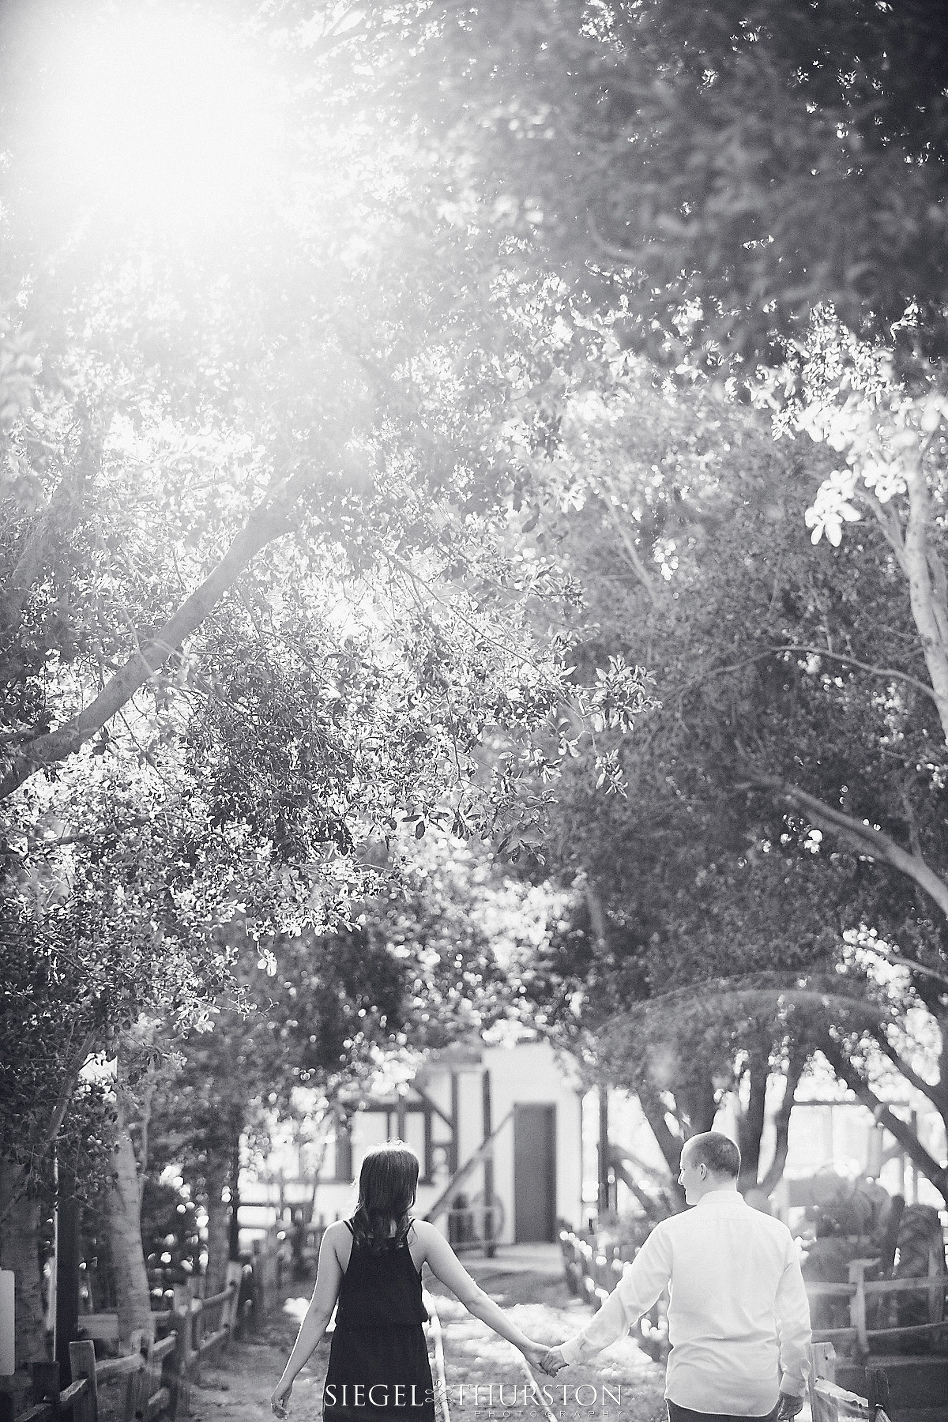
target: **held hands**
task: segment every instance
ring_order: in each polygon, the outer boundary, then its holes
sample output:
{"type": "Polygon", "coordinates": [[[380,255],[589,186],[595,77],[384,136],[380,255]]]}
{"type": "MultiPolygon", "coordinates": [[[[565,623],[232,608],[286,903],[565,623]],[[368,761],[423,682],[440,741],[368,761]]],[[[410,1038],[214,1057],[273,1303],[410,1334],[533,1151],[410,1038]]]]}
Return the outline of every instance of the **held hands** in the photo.
{"type": "Polygon", "coordinates": [[[551,1376],[567,1365],[558,1347],[549,1348],[546,1344],[531,1342],[529,1346],[522,1349],[524,1354],[532,1368],[551,1376]]]}
{"type": "Polygon", "coordinates": [[[550,1376],[554,1376],[567,1365],[559,1345],[545,1351],[539,1365],[542,1371],[550,1376]]]}

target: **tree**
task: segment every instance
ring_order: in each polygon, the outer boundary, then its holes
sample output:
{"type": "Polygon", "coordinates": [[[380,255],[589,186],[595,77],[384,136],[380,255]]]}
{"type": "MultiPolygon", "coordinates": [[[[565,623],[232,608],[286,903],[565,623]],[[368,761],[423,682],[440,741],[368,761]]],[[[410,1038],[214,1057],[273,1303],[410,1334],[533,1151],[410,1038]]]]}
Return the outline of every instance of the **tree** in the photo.
{"type": "MultiPolygon", "coordinates": [[[[531,272],[498,285],[497,244],[438,219],[420,227],[406,204],[388,200],[391,142],[372,151],[376,128],[335,122],[352,93],[328,82],[314,108],[308,78],[290,83],[299,147],[297,168],[274,167],[276,186],[184,227],[116,204],[91,166],[51,181],[46,163],[69,148],[35,141],[47,107],[26,102],[19,79],[38,71],[30,24],[6,51],[16,57],[5,113],[11,157],[4,179],[4,271],[10,317],[4,330],[0,421],[4,479],[2,680],[5,733],[4,855],[36,924],[36,972],[47,985],[42,1003],[21,1002],[25,1021],[56,1022],[61,1009],[47,921],[61,914],[106,983],[86,1050],[107,1052],[144,1013],[199,1018],[227,975],[232,944],[219,936],[238,917],[263,934],[326,928],[346,900],[376,889],[378,846],[438,820],[486,834],[517,817],[516,771],[560,698],[583,699],[565,680],[558,648],[519,637],[517,606],[557,588],[552,567],[526,568],[501,547],[524,484],[519,451],[536,437],[535,374],[549,372],[548,314],[564,310],[564,295],[531,272]],[[496,734],[507,735],[511,756],[503,772],[486,765],[476,749],[496,734]],[[94,908],[92,933],[78,909],[85,895],[94,908]]],[[[46,1069],[66,1099],[82,1060],[62,1052],[46,1069]]],[[[56,1131],[43,1126],[30,1140],[48,1149],[56,1131]]],[[[627,676],[620,691],[636,703],[641,689],[627,676]]],[[[42,83],[56,87],[52,59],[42,83]]]]}
{"type": "Polygon", "coordinates": [[[943,261],[946,54],[944,14],[931,0],[880,8],[872,3],[811,5],[799,0],[776,7],[761,0],[682,6],[672,0],[586,5],[564,0],[552,5],[427,6],[414,24],[424,63],[417,87],[403,81],[398,95],[436,151],[461,154],[451,176],[449,202],[548,252],[590,296],[614,311],[631,344],[672,359],[697,341],[714,363],[722,351],[772,355],[775,338],[800,332],[813,308],[828,303],[853,330],[879,335],[915,304],[919,327],[901,332],[905,348],[944,354],[945,267],[943,261]]]}
{"type": "MultiPolygon", "coordinates": [[[[807,540],[803,514],[826,472],[825,453],[798,440],[781,447],[751,412],[716,402],[700,381],[691,394],[642,382],[574,408],[549,473],[550,503],[571,504],[568,514],[549,511],[547,532],[588,594],[586,612],[565,632],[583,677],[615,655],[650,666],[659,704],[627,739],[600,725],[599,756],[628,798],[594,802],[584,758],[574,747],[576,774],[561,785],[546,854],[558,873],[583,873],[600,921],[565,993],[591,992],[593,1026],[611,1015],[610,1003],[655,1003],[637,1012],[638,1054],[628,1053],[635,1074],[647,1084],[648,1050],[675,1040],[677,1018],[696,1074],[681,1079],[680,1115],[688,1131],[708,1125],[728,1059],[745,1071],[748,1109],[764,1100],[751,1004],[778,1031],[771,1065],[794,1076],[802,1064],[780,1015],[790,1010],[806,1055],[819,1047],[851,1064],[855,1037],[903,1063],[907,1081],[925,1083],[918,1061],[852,964],[841,979],[847,932],[915,963],[915,981],[940,1022],[944,984],[941,931],[910,877],[872,848],[873,823],[895,840],[910,813],[919,863],[941,862],[940,728],[932,697],[911,659],[917,636],[912,610],[882,536],[872,525],[853,524],[838,553],[807,540]],[[819,806],[846,805],[847,796],[872,809],[862,836],[833,843],[842,812],[819,819],[819,806]],[[691,1050],[710,1013],[719,1029],[709,1063],[691,1050]],[[772,791],[804,782],[808,799],[772,791]],[[660,995],[669,985],[676,990],[663,1014],[660,995]]],[[[944,1172],[905,1123],[892,1122],[899,1141],[937,1186],[944,1172]]],[[[670,1162],[679,1147],[656,1100],[652,1113],[670,1162]]],[[[632,1029],[620,1025],[601,1046],[612,1063],[632,1029]]],[[[561,753],[569,755],[569,730],[564,726],[561,753]]],[[[922,1084],[934,1101],[939,1086],[922,1084]]]]}
{"type": "Polygon", "coordinates": [[[173,1039],[173,1060],[158,1078],[148,1131],[150,1159],[141,1166],[153,1177],[174,1164],[208,1212],[208,1289],[222,1288],[228,1254],[228,1220],[236,1217],[241,1157],[248,1149],[264,1150],[275,1126],[305,1118],[314,1096],[329,1104],[395,1061],[417,1061],[427,1047],[439,1047],[516,1013],[520,1000],[516,978],[497,962],[481,920],[495,898],[486,857],[434,829],[405,856],[402,887],[381,888],[375,897],[350,906],[348,921],[317,933],[311,928],[243,942],[234,971],[239,988],[237,1000],[221,1000],[202,1029],[173,1039]]]}

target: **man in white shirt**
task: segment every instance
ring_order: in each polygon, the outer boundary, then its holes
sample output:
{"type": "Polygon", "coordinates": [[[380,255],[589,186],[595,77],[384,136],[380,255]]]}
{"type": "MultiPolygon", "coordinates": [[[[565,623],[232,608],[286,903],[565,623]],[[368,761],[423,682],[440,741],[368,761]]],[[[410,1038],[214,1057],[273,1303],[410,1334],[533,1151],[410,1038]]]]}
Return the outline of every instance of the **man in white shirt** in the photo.
{"type": "Polygon", "coordinates": [[[801,1411],[805,1392],[811,1329],[808,1303],[794,1241],[784,1224],[748,1206],[736,1189],[741,1157],[737,1146],[725,1135],[710,1131],[691,1138],[682,1150],[679,1180],[691,1209],[658,1223],[625,1271],[618,1285],[584,1331],[548,1352],[542,1363],[548,1374],[597,1352],[623,1335],[668,1287],[669,1353],[665,1392],[670,1422],[783,1422],[801,1411]]]}

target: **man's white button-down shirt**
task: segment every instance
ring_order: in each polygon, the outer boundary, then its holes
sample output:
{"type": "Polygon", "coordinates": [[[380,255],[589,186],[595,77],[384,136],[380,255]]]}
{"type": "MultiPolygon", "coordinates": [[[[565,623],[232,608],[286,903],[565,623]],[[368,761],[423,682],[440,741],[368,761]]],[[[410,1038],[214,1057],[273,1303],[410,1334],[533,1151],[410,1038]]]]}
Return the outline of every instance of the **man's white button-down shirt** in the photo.
{"type": "Polygon", "coordinates": [[[666,1396],[681,1407],[703,1412],[764,1416],[775,1407],[780,1389],[799,1395],[805,1393],[808,1347],[811,1335],[809,1308],[795,1244],[785,1224],[750,1207],[734,1189],[710,1191],[692,1208],[657,1224],[590,1325],[561,1347],[568,1364],[604,1348],[624,1334],[653,1305],[667,1286],[669,1293],[668,1323],[671,1348],[667,1364],[666,1396]]]}

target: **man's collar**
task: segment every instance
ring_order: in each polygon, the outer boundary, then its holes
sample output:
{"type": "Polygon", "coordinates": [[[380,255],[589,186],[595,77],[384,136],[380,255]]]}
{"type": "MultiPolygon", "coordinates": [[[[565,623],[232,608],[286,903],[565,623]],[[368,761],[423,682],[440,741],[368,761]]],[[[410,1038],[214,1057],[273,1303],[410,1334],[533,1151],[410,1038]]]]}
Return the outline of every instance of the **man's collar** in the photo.
{"type": "Polygon", "coordinates": [[[733,1188],[724,1187],[710,1191],[703,1195],[696,1204],[696,1208],[706,1203],[734,1201],[744,1203],[743,1198],[737,1190],[733,1188]]]}

